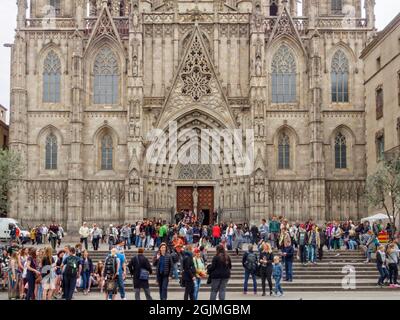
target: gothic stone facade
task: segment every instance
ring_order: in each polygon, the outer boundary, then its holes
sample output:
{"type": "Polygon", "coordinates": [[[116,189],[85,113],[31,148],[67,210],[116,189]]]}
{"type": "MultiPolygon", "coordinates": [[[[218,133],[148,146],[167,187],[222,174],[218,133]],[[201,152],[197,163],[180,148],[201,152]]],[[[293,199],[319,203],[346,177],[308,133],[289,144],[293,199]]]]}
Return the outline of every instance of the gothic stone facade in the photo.
{"type": "MultiPolygon", "coordinates": [[[[184,206],[193,206],[191,191],[198,186],[198,209],[220,209],[223,220],[258,222],[263,216],[284,215],[293,221],[312,217],[318,221],[351,217],[356,220],[367,211],[362,197],[366,175],[365,152],[365,113],[363,83],[363,63],[359,56],[374,32],[374,0],[365,1],[366,19],[361,18],[361,0],[304,0],[300,17],[295,0],[202,0],[192,1],[170,0],[30,0],[18,0],[18,24],[12,53],[11,124],[10,148],[21,152],[24,168],[23,178],[11,193],[11,215],[30,225],[39,222],[59,221],[73,231],[83,221],[103,223],[132,222],[147,217],[170,218],[173,211],[184,206]],[[145,136],[155,127],[167,132],[169,121],[177,121],[177,131],[194,128],[198,134],[207,129],[255,129],[254,169],[250,175],[239,175],[235,163],[197,166],[146,161],[149,143],[145,136]]],[[[176,149],[184,148],[185,143],[180,142],[176,149]]]]}

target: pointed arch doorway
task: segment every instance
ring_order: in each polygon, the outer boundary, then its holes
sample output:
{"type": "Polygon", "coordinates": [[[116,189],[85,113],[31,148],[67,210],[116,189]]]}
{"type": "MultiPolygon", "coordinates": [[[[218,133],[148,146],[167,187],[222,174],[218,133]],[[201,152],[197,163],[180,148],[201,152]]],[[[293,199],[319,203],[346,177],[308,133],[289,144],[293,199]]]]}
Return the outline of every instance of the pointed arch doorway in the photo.
{"type": "Polygon", "coordinates": [[[203,225],[208,225],[214,222],[214,186],[177,186],[177,211],[181,212],[182,210],[195,212],[195,203],[196,205],[195,197],[197,197],[197,213],[202,211],[204,215],[203,225]]]}

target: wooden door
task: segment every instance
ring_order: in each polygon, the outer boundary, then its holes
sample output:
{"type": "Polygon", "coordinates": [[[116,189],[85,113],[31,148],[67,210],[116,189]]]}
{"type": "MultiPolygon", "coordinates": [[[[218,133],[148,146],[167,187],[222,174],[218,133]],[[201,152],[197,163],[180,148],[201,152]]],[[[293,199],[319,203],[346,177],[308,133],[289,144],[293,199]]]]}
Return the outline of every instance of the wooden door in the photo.
{"type": "Polygon", "coordinates": [[[178,187],[177,190],[177,211],[179,212],[183,210],[188,210],[193,211],[193,205],[194,207],[193,200],[193,187],[178,187]]]}
{"type": "Polygon", "coordinates": [[[213,221],[213,217],[212,217],[214,209],[214,188],[212,187],[199,187],[198,190],[199,195],[198,208],[198,213],[202,210],[209,210],[210,214],[210,221],[213,221]]]}

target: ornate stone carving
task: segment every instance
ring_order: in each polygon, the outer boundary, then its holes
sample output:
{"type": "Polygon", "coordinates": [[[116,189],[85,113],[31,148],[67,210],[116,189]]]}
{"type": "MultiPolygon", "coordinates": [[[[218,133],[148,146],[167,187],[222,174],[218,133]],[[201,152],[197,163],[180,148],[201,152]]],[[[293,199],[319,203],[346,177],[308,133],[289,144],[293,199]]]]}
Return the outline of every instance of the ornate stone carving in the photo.
{"type": "Polygon", "coordinates": [[[180,76],[184,84],[182,90],[182,94],[191,97],[195,101],[199,101],[202,97],[202,96],[211,94],[210,81],[212,76],[210,67],[206,58],[204,50],[197,35],[194,38],[190,48],[180,76]]]}

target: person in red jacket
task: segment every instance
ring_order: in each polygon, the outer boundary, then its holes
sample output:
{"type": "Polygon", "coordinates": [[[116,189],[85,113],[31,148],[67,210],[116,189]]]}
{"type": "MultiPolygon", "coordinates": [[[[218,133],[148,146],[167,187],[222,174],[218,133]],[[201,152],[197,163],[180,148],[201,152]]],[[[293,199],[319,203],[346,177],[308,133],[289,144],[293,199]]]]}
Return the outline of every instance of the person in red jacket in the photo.
{"type": "Polygon", "coordinates": [[[215,224],[212,229],[213,245],[215,247],[219,245],[221,238],[221,229],[218,224],[215,224]]]}

